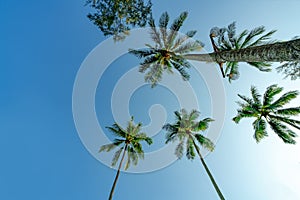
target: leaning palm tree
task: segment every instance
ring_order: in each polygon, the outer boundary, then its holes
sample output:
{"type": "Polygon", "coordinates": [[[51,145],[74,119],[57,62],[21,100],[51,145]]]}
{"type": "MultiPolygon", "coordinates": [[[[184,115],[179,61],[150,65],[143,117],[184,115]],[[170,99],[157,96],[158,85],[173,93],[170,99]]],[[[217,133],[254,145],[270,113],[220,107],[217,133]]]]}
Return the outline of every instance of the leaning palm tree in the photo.
{"type": "MultiPolygon", "coordinates": [[[[215,27],[211,29],[210,36],[211,41],[215,52],[227,51],[234,50],[238,50],[265,44],[269,44],[275,41],[270,41],[270,37],[275,33],[275,29],[266,33],[265,32],[265,27],[263,26],[257,27],[250,31],[246,30],[236,36],[236,23],[234,22],[229,25],[229,26],[225,28],[221,28],[215,27]]],[[[222,67],[223,63],[219,63],[223,77],[225,78],[225,73],[228,77],[229,81],[237,79],[239,77],[238,62],[236,61],[225,61],[226,67],[224,73],[222,67]]],[[[250,65],[257,68],[261,71],[267,71],[265,72],[271,71],[270,63],[263,61],[258,62],[246,62],[250,65]]]]}
{"type": "Polygon", "coordinates": [[[183,12],[174,22],[171,26],[168,32],[167,27],[169,21],[169,17],[167,13],[163,13],[159,21],[159,27],[157,28],[152,18],[149,23],[151,30],[151,37],[155,43],[155,47],[146,43],[147,48],[139,50],[134,50],[130,49],[129,52],[139,57],[144,59],[141,64],[140,72],[144,72],[149,69],[145,77],[145,80],[155,86],[162,78],[163,71],[173,73],[172,69],[175,68],[182,76],[184,80],[189,80],[189,74],[184,70],[190,67],[188,60],[192,60],[204,62],[214,62],[219,64],[223,77],[228,76],[229,81],[239,78],[238,63],[245,62],[257,68],[261,71],[270,71],[270,62],[277,62],[284,63],[277,69],[293,79],[300,78],[300,39],[298,38],[283,42],[277,42],[268,40],[275,31],[270,31],[266,33],[263,26],[256,28],[250,31],[246,30],[238,35],[236,33],[235,23],[233,23],[226,28],[211,28],[210,37],[213,44],[214,52],[202,54],[192,54],[191,52],[201,49],[204,45],[199,41],[189,40],[195,35],[196,31],[190,31],[184,36],[179,36],[179,30],[187,16],[187,12],[183,12]],[[223,67],[223,62],[227,65],[224,73],[223,67]]]}
{"type": "Polygon", "coordinates": [[[179,141],[175,151],[175,155],[179,158],[182,158],[185,148],[186,152],[187,159],[195,159],[195,149],[201,162],[205,169],[212,183],[220,198],[221,199],[225,199],[211,173],[206,164],[202,155],[201,154],[199,146],[195,143],[198,142],[201,146],[213,152],[214,146],[213,142],[203,135],[197,132],[204,131],[208,128],[209,122],[214,121],[210,118],[206,118],[202,120],[196,121],[200,114],[197,110],[192,110],[189,114],[184,108],[180,112],[176,111],[175,114],[176,118],[176,122],[173,124],[167,124],[162,127],[167,131],[166,138],[166,143],[177,141],[179,141]]]}
{"type": "Polygon", "coordinates": [[[254,129],[254,137],[257,142],[268,135],[266,128],[266,124],[268,123],[273,131],[286,143],[292,144],[296,143],[294,139],[297,136],[295,132],[288,128],[286,125],[288,125],[300,130],[300,121],[290,118],[299,114],[300,114],[300,107],[283,108],[284,106],[299,95],[299,91],[290,91],[286,93],[281,96],[275,101],[273,97],[283,91],[283,88],[276,85],[270,85],[266,90],[264,94],[262,100],[255,86],[251,86],[251,92],[252,98],[247,97],[239,94],[238,96],[244,101],[242,102],[238,102],[241,108],[238,111],[237,115],[233,119],[234,122],[239,123],[242,118],[252,117],[256,118],[252,125],[254,129]]]}
{"type": "Polygon", "coordinates": [[[140,58],[145,58],[140,64],[141,64],[139,71],[143,73],[147,71],[145,75],[145,81],[151,83],[152,87],[156,86],[159,81],[161,81],[163,72],[173,73],[173,69],[177,70],[182,76],[183,80],[189,80],[189,75],[186,71],[186,69],[192,67],[187,60],[182,57],[182,55],[193,51],[200,50],[204,45],[199,41],[195,41],[189,40],[196,34],[196,30],[189,31],[184,35],[178,33],[188,15],[187,11],[182,13],[174,21],[168,30],[169,16],[167,12],[166,12],[161,15],[159,21],[159,27],[156,26],[153,18],[149,21],[149,25],[151,28],[151,39],[154,41],[155,45],[146,44],[146,48],[137,50],[130,49],[128,52],[140,58]]]}
{"type": "Polygon", "coordinates": [[[140,142],[144,141],[150,145],[152,143],[152,139],[148,137],[145,133],[140,133],[142,124],[140,123],[134,126],[133,120],[133,116],[128,123],[127,129],[123,129],[121,126],[116,123],[114,123],[111,127],[107,127],[109,131],[111,131],[114,135],[118,137],[114,141],[113,143],[101,146],[99,152],[105,151],[108,152],[118,146],[123,146],[118,150],[116,151],[112,160],[112,166],[116,165],[122,153],[121,161],[120,159],[118,170],[109,196],[109,200],[112,200],[113,195],[116,185],[120,172],[126,153],[127,155],[127,159],[125,167],[126,171],[132,161],[134,165],[137,165],[139,158],[144,159],[144,153],[140,142]]]}

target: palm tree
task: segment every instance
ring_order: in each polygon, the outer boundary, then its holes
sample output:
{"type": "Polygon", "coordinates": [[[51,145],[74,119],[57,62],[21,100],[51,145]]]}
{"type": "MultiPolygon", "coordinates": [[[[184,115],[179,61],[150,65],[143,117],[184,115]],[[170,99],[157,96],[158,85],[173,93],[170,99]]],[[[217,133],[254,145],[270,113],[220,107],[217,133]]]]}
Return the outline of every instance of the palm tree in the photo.
{"type": "Polygon", "coordinates": [[[159,22],[159,27],[156,27],[153,17],[149,22],[149,26],[151,27],[151,38],[154,42],[155,46],[149,45],[151,44],[146,44],[147,48],[143,49],[136,50],[130,49],[128,52],[140,58],[145,58],[140,64],[141,64],[139,71],[143,73],[148,70],[145,76],[145,81],[151,83],[152,87],[156,86],[159,81],[161,81],[163,72],[173,73],[173,69],[177,70],[182,76],[183,80],[189,80],[189,74],[185,71],[192,66],[182,56],[183,54],[191,52],[196,50],[200,50],[204,45],[199,41],[191,41],[190,39],[196,34],[196,30],[189,31],[184,35],[179,35],[178,31],[179,31],[184,22],[188,15],[188,13],[186,12],[181,13],[179,17],[174,20],[169,29],[167,27],[169,23],[169,16],[167,12],[166,12],[161,15],[159,22]]]}
{"type": "MultiPolygon", "coordinates": [[[[272,62],[285,62],[288,64],[283,67],[288,66],[296,66],[296,73],[299,73],[300,59],[300,39],[296,39],[283,42],[277,42],[255,46],[239,49],[227,50],[205,54],[186,54],[181,56],[186,59],[199,61],[206,62],[214,62],[218,63],[233,62],[261,63],[272,62]]],[[[262,71],[268,71],[268,67],[266,70],[264,68],[269,66],[262,66],[264,70],[262,71]]],[[[232,68],[229,66],[229,71],[232,68]]],[[[289,76],[291,74],[286,74],[289,76]]],[[[235,73],[231,73],[234,75],[235,73]]],[[[295,77],[298,78],[299,76],[295,77]]]]}
{"type": "Polygon", "coordinates": [[[176,122],[173,124],[166,124],[162,127],[167,131],[166,139],[166,143],[177,141],[180,141],[176,148],[175,154],[178,158],[182,158],[184,150],[186,150],[186,155],[188,159],[195,159],[195,149],[201,162],[205,169],[213,185],[219,196],[221,200],[225,199],[220,190],[218,186],[206,164],[202,155],[201,155],[199,146],[195,143],[198,142],[201,146],[213,152],[214,146],[213,142],[206,137],[199,133],[199,131],[205,131],[208,127],[209,122],[214,121],[210,118],[206,118],[200,121],[196,121],[200,114],[197,110],[192,110],[189,114],[184,108],[180,112],[176,111],[175,114],[176,118],[176,122]]]}
{"type": "Polygon", "coordinates": [[[294,139],[297,136],[295,132],[289,129],[286,125],[288,125],[300,130],[300,121],[290,118],[290,117],[298,115],[300,112],[300,107],[283,108],[284,106],[299,95],[299,91],[290,91],[284,94],[275,101],[273,97],[283,91],[283,88],[276,85],[270,85],[266,90],[263,97],[263,102],[261,99],[261,95],[259,95],[256,87],[252,86],[251,91],[252,98],[247,97],[239,94],[238,96],[244,101],[242,102],[238,102],[241,108],[238,111],[237,115],[233,119],[234,122],[238,123],[242,118],[251,117],[257,118],[252,124],[254,129],[254,137],[257,142],[268,135],[266,128],[266,124],[268,123],[273,131],[286,143],[292,144],[296,143],[294,139]]]}
{"type": "Polygon", "coordinates": [[[144,159],[144,153],[140,142],[144,141],[150,145],[152,142],[151,138],[147,137],[145,133],[140,133],[141,128],[142,124],[140,122],[136,125],[133,124],[133,116],[128,123],[127,129],[124,129],[115,122],[111,127],[107,127],[109,131],[111,131],[114,135],[118,137],[114,141],[113,143],[101,146],[99,152],[105,151],[108,152],[118,146],[123,145],[120,149],[116,151],[112,160],[112,166],[116,165],[119,159],[121,154],[122,154],[117,173],[109,196],[109,200],[112,200],[113,195],[123,162],[126,154],[127,154],[127,159],[125,167],[126,171],[132,161],[134,165],[137,165],[139,158],[144,159]]]}
{"type": "Polygon", "coordinates": [[[262,26],[249,31],[245,30],[240,34],[236,36],[236,30],[235,23],[230,24],[227,28],[212,28],[210,34],[210,38],[215,52],[203,54],[191,54],[191,52],[201,49],[204,45],[199,41],[195,41],[189,40],[195,35],[196,31],[190,31],[184,36],[179,36],[178,32],[187,16],[187,12],[183,12],[174,22],[171,26],[168,32],[167,27],[169,21],[169,17],[167,13],[163,13],[159,21],[159,28],[156,28],[153,18],[149,22],[151,29],[151,37],[155,43],[155,47],[146,43],[147,48],[139,50],[134,50],[130,49],[129,52],[139,57],[144,59],[141,64],[140,72],[144,72],[149,69],[149,72],[145,75],[145,80],[155,86],[162,78],[163,70],[172,73],[172,67],[179,71],[184,80],[189,80],[189,74],[184,70],[190,67],[188,60],[192,60],[204,62],[214,62],[219,64],[223,77],[228,76],[229,81],[239,78],[238,65],[239,62],[245,62],[257,68],[261,71],[270,71],[270,62],[286,62],[277,69],[293,79],[300,78],[300,39],[295,38],[291,40],[283,42],[268,41],[275,31],[270,31],[265,34],[265,28],[262,26]],[[227,65],[224,73],[223,67],[223,62],[227,65]]]}
{"type": "MultiPolygon", "coordinates": [[[[232,22],[227,28],[221,28],[215,27],[211,29],[210,38],[215,52],[235,50],[258,46],[259,45],[271,43],[269,40],[271,35],[276,32],[275,30],[265,33],[265,28],[262,26],[256,28],[250,31],[246,30],[236,36],[236,22],[232,22]]],[[[225,73],[222,67],[223,63],[219,63],[222,73],[222,74],[225,79],[225,74],[227,74],[229,81],[237,79],[239,76],[238,65],[238,61],[226,61],[226,66],[225,73]]],[[[261,71],[271,71],[271,64],[263,61],[259,62],[247,62],[248,64],[257,68],[261,71]]]]}

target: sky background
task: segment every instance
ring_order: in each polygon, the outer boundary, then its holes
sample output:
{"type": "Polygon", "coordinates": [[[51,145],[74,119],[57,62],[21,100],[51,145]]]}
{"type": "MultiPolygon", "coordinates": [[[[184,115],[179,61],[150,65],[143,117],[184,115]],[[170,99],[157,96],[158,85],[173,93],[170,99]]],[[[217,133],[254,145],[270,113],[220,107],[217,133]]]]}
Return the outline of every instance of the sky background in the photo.
{"type": "MultiPolygon", "coordinates": [[[[83,200],[107,199],[116,171],[101,163],[90,154],[81,142],[74,124],[72,113],[72,91],[77,72],[86,56],[102,41],[106,39],[102,34],[86,17],[90,9],[84,6],[85,1],[44,1],[30,0],[21,2],[9,1],[0,1],[1,30],[0,35],[1,52],[0,83],[1,94],[0,103],[0,137],[0,199],[13,200],[25,199],[44,200],[83,200]]],[[[261,93],[270,85],[276,83],[284,87],[286,91],[298,89],[300,81],[282,80],[283,76],[274,72],[266,74],[241,64],[241,78],[231,84],[223,80],[226,93],[226,112],[224,126],[214,152],[208,155],[205,159],[226,199],[240,200],[267,199],[279,200],[284,199],[295,200],[300,199],[300,141],[297,137],[297,145],[285,145],[273,132],[257,145],[253,138],[252,120],[243,120],[237,125],[230,120],[236,113],[237,93],[248,95],[251,85],[256,85],[261,93]]],[[[263,25],[269,30],[278,30],[272,38],[280,40],[288,40],[300,34],[300,29],[298,24],[300,1],[294,0],[286,1],[280,0],[250,1],[203,1],[189,0],[185,1],[173,0],[153,1],[154,17],[158,18],[162,12],[168,11],[172,20],[183,11],[189,11],[189,16],[182,29],[182,33],[192,29],[198,30],[196,37],[206,44],[205,50],[211,51],[208,35],[211,27],[218,26],[223,27],[236,20],[238,30],[250,29],[263,25]]],[[[184,158],[159,171],[141,174],[122,173],[115,192],[115,200],[161,199],[186,200],[201,199],[213,200],[218,198],[199,160],[189,161],[184,158]]],[[[142,87],[134,94],[130,103],[130,112],[137,116],[137,120],[148,124],[149,118],[145,112],[152,104],[161,103],[166,107],[168,118],[171,122],[176,102],[171,94],[159,87],[153,91],[146,87],[142,87]],[[162,95],[168,96],[162,100],[162,95]]],[[[126,67],[120,71],[114,67],[125,60],[134,66],[139,61],[125,56],[118,59],[105,73],[98,86],[95,98],[98,119],[101,126],[108,126],[114,121],[111,113],[107,108],[107,100],[110,96],[113,85],[126,67]]],[[[200,77],[199,82],[201,90],[199,94],[203,118],[209,114],[208,92],[200,77]]],[[[300,97],[290,104],[300,105],[300,97]]]]}

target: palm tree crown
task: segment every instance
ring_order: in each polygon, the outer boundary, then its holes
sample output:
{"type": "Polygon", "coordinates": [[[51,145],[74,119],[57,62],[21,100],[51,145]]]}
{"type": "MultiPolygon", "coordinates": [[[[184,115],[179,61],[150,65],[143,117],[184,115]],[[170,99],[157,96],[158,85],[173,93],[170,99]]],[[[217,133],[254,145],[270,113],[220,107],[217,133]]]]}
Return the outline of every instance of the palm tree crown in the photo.
{"type": "Polygon", "coordinates": [[[300,107],[283,108],[284,106],[299,95],[299,91],[290,91],[284,94],[275,101],[273,97],[283,91],[283,88],[276,85],[270,85],[266,90],[263,96],[263,99],[261,99],[261,95],[258,94],[256,87],[252,86],[251,91],[252,98],[247,97],[239,94],[238,96],[244,101],[242,102],[237,102],[241,107],[238,111],[237,115],[233,119],[234,122],[238,123],[242,118],[251,117],[257,118],[252,124],[254,129],[254,137],[257,142],[268,135],[266,128],[266,124],[268,123],[273,131],[286,143],[294,144],[296,143],[294,139],[297,136],[295,132],[288,128],[286,125],[288,125],[300,130],[300,121],[290,118],[290,117],[298,115],[300,112],[300,107]]]}
{"type": "Polygon", "coordinates": [[[176,124],[167,124],[162,127],[167,131],[166,139],[166,143],[172,142],[178,140],[179,142],[175,151],[176,156],[179,158],[183,157],[184,147],[186,147],[186,155],[188,159],[194,159],[195,155],[195,148],[199,148],[198,147],[195,142],[195,139],[202,146],[211,151],[214,149],[214,144],[208,138],[197,132],[204,131],[208,128],[209,122],[214,121],[210,118],[206,118],[200,121],[196,121],[200,114],[197,110],[192,110],[189,114],[184,108],[180,112],[176,111],[175,113],[176,119],[176,124]]]}
{"type": "MultiPolygon", "coordinates": [[[[215,45],[218,51],[224,51],[244,49],[246,48],[253,47],[265,44],[271,43],[270,36],[276,31],[274,30],[265,33],[265,27],[263,26],[257,27],[250,31],[246,30],[236,36],[236,25],[234,21],[229,26],[225,28],[221,28],[215,27],[211,29],[210,35],[212,39],[213,45],[215,45]]],[[[227,61],[224,75],[227,74],[229,81],[239,78],[238,62],[233,62],[227,61]]],[[[267,72],[271,70],[270,67],[271,65],[267,62],[246,62],[251,66],[255,67],[261,71],[267,72]]]]}
{"type": "Polygon", "coordinates": [[[136,50],[130,49],[129,52],[134,55],[140,58],[144,58],[143,62],[140,63],[140,67],[139,71],[143,73],[149,70],[145,75],[145,81],[151,83],[152,87],[156,86],[158,82],[162,80],[162,75],[165,70],[169,73],[173,73],[173,69],[176,69],[182,76],[183,80],[188,80],[190,75],[186,72],[186,68],[190,68],[189,62],[180,55],[187,53],[197,50],[200,50],[204,45],[199,41],[191,41],[190,39],[196,34],[196,30],[189,31],[184,35],[179,35],[178,31],[179,31],[184,22],[188,15],[188,13],[186,12],[181,13],[179,17],[174,20],[169,29],[167,27],[169,23],[169,16],[167,12],[166,12],[161,15],[159,22],[159,27],[156,27],[153,17],[149,22],[151,30],[150,34],[152,39],[155,43],[155,45],[146,44],[147,48],[136,50]]]}
{"type": "Polygon", "coordinates": [[[139,158],[143,159],[144,158],[144,154],[141,143],[140,142],[144,141],[150,145],[151,143],[152,145],[152,139],[148,137],[147,137],[146,133],[140,133],[141,128],[142,124],[140,122],[136,125],[134,125],[133,120],[133,116],[128,123],[127,129],[123,129],[121,126],[116,123],[114,123],[111,127],[107,127],[107,129],[113,133],[113,134],[119,138],[115,139],[113,143],[101,146],[99,152],[105,151],[108,152],[118,146],[123,145],[120,149],[116,151],[112,160],[112,166],[115,166],[117,162],[118,161],[122,151],[126,146],[127,160],[125,167],[125,171],[130,166],[131,160],[135,166],[138,162],[139,158]]]}

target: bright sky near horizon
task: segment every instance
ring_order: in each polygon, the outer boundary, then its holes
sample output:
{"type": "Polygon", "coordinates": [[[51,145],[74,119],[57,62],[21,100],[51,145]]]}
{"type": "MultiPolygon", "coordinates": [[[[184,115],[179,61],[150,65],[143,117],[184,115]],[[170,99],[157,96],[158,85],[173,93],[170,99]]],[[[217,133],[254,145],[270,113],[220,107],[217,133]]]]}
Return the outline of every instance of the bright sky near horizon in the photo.
{"type": "MultiPolygon", "coordinates": [[[[116,171],[101,163],[90,154],[81,141],[74,124],[72,109],[72,95],[75,78],[83,61],[94,48],[106,39],[98,29],[86,18],[89,8],[84,6],[84,1],[45,1],[30,0],[21,2],[9,1],[0,1],[1,38],[1,49],[0,86],[2,95],[0,99],[1,123],[0,155],[1,159],[0,172],[0,199],[11,200],[27,199],[40,200],[102,200],[107,199],[116,171]]],[[[266,87],[275,83],[284,87],[284,91],[299,90],[299,80],[293,81],[286,79],[275,71],[267,74],[258,71],[244,64],[240,64],[241,76],[239,80],[229,84],[227,80],[222,80],[226,95],[225,103],[226,111],[224,124],[214,152],[208,155],[205,159],[226,199],[233,200],[283,200],[300,200],[300,138],[295,145],[285,144],[272,132],[257,145],[253,138],[252,120],[243,120],[237,125],[230,120],[236,114],[238,94],[250,95],[250,86],[255,85],[262,94],[266,87]]],[[[189,11],[189,16],[182,28],[182,33],[194,29],[198,30],[195,38],[205,43],[205,50],[211,51],[208,35],[210,28],[216,26],[223,27],[236,20],[238,32],[263,25],[269,30],[277,29],[273,39],[288,40],[300,34],[300,29],[298,25],[300,2],[296,0],[226,1],[166,0],[162,1],[153,0],[153,15],[157,20],[162,12],[168,11],[172,20],[183,11],[189,11]]],[[[218,198],[198,158],[191,162],[184,158],[162,169],[147,173],[121,173],[115,193],[115,200],[151,200],[155,199],[190,200],[196,199],[213,200],[218,198]]],[[[138,60],[127,55],[118,57],[104,73],[96,89],[95,106],[99,123],[102,127],[110,125],[114,120],[110,108],[110,98],[116,83],[125,72],[138,64],[138,60]],[[117,69],[120,64],[124,64],[123,68],[117,69]]],[[[136,122],[141,121],[147,125],[150,120],[148,112],[152,105],[160,104],[164,107],[168,121],[172,122],[174,108],[179,109],[176,97],[165,88],[160,86],[153,90],[146,86],[142,86],[132,94],[129,104],[131,114],[136,116],[136,122]]],[[[192,68],[191,86],[195,89],[200,104],[201,118],[208,117],[212,108],[208,88],[205,84],[205,78],[197,76],[192,68]]],[[[290,104],[296,106],[300,105],[300,96],[290,104]]],[[[152,148],[159,149],[164,145],[158,142],[152,148]]],[[[164,138],[161,134],[153,137],[157,141],[164,138]]],[[[108,52],[115,53],[113,46],[108,52]]],[[[145,151],[152,151],[146,146],[145,151]]],[[[278,64],[274,62],[273,69],[278,64]]]]}

